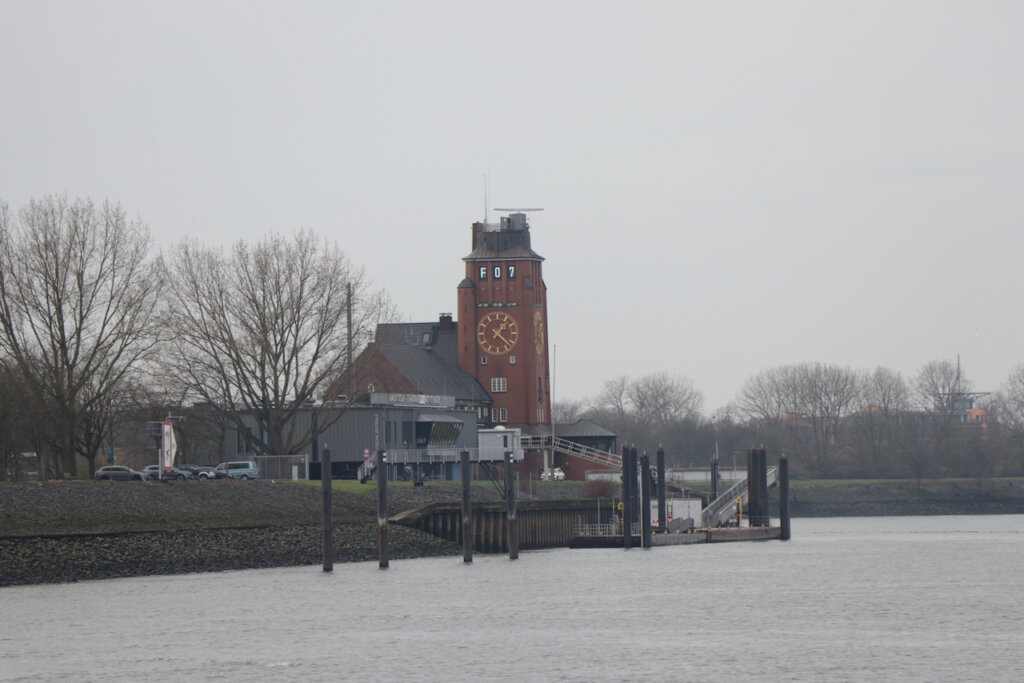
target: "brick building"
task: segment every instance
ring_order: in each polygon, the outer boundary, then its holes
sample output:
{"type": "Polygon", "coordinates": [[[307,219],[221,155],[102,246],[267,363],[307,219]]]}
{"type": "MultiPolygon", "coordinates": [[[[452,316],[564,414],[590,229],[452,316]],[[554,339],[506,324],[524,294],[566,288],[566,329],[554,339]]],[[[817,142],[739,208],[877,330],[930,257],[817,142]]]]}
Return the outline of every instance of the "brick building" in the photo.
{"type": "MultiPolygon", "coordinates": [[[[523,470],[532,472],[547,466],[562,466],[582,480],[585,470],[603,465],[565,453],[558,455],[551,438],[551,385],[547,330],[547,294],[542,272],[543,258],[532,249],[529,223],[525,213],[517,212],[501,218],[499,224],[473,223],[471,233],[471,251],[465,258],[465,276],[457,286],[457,320],[443,312],[436,322],[379,324],[374,340],[353,363],[353,374],[340,377],[329,392],[330,397],[344,396],[360,403],[372,392],[452,396],[455,409],[475,411],[479,428],[502,426],[519,428],[528,445],[523,470]]],[[[606,452],[615,449],[615,435],[591,423],[555,426],[557,437],[592,447],[588,441],[596,438],[606,452]]]]}

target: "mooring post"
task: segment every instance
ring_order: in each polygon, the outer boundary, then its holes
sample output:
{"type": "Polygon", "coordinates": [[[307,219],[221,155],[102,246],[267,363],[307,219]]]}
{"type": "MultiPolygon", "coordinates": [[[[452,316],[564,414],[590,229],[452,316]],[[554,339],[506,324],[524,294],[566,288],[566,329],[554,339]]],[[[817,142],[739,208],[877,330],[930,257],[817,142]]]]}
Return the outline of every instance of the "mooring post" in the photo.
{"type": "Polygon", "coordinates": [[[471,468],[468,450],[461,450],[460,455],[462,486],[462,525],[463,559],[465,563],[472,563],[474,532],[473,534],[471,499],[470,494],[471,468]]]}
{"type": "Polygon", "coordinates": [[[748,451],[747,466],[747,492],[748,514],[748,526],[753,527],[759,525],[757,518],[757,512],[759,509],[759,489],[757,483],[758,479],[757,472],[757,450],[752,448],[748,451]]]}
{"type": "Polygon", "coordinates": [[[631,470],[630,465],[630,448],[627,446],[623,446],[622,453],[622,498],[621,502],[622,508],[622,528],[624,548],[629,550],[632,546],[631,528],[632,526],[632,497],[630,475],[631,470]]]}
{"type": "Polygon", "coordinates": [[[516,518],[516,493],[514,465],[512,451],[505,451],[505,460],[506,497],[507,509],[507,533],[509,556],[510,560],[518,559],[519,550],[518,533],[516,518]]]}
{"type": "Polygon", "coordinates": [[[711,485],[711,500],[713,501],[718,499],[719,495],[719,463],[717,457],[711,461],[710,471],[711,485]]]}
{"type": "Polygon", "coordinates": [[[780,540],[790,540],[789,486],[788,459],[785,455],[779,457],[778,470],[779,496],[780,526],[780,540]]]}
{"type": "Polygon", "coordinates": [[[755,448],[750,450],[748,457],[748,489],[749,527],[764,527],[770,524],[768,501],[767,478],[767,462],[765,448],[755,448]]]}
{"type": "Polygon", "coordinates": [[[640,515],[640,458],[637,454],[637,447],[631,444],[630,449],[630,498],[633,502],[633,508],[630,512],[630,515],[633,519],[634,523],[639,524],[643,519],[640,515]]]}
{"type": "Polygon", "coordinates": [[[386,452],[382,450],[377,450],[377,508],[378,530],[378,546],[379,568],[386,569],[389,565],[387,492],[387,480],[388,476],[386,452]]]}
{"type": "Polygon", "coordinates": [[[761,526],[766,527],[770,527],[770,499],[767,481],[767,456],[765,448],[759,448],[759,485],[761,489],[761,526]]]}
{"type": "Polygon", "coordinates": [[[657,476],[658,483],[657,487],[659,531],[667,531],[666,483],[665,458],[665,453],[663,448],[659,446],[656,456],[657,476]]]}
{"type": "Polygon", "coordinates": [[[329,447],[321,450],[321,475],[323,508],[322,517],[322,550],[323,572],[333,572],[332,510],[332,484],[331,455],[329,447]]]}
{"type": "Polygon", "coordinates": [[[640,459],[640,470],[641,492],[640,500],[641,510],[641,547],[645,549],[650,549],[651,545],[651,497],[650,466],[649,457],[645,452],[640,459]]]}

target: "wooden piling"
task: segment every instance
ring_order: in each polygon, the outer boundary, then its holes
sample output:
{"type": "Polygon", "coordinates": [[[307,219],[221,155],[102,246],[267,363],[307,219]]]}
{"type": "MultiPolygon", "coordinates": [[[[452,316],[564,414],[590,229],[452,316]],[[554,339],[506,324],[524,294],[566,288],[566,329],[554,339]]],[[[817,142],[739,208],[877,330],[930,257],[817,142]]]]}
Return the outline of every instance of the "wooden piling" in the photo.
{"type": "Polygon", "coordinates": [[[766,527],[770,526],[770,500],[767,481],[767,469],[768,471],[766,450],[763,448],[759,448],[759,485],[761,489],[761,526],[766,527]]]}
{"type": "MultiPolygon", "coordinates": [[[[657,476],[658,483],[657,488],[659,530],[664,532],[667,531],[667,519],[665,465],[665,453],[663,448],[659,446],[656,456],[657,476]]],[[[714,500],[717,496],[711,499],[714,500]]]]}
{"type": "Polygon", "coordinates": [[[516,493],[514,465],[512,452],[508,450],[505,454],[505,471],[507,515],[506,519],[507,531],[507,542],[510,560],[518,559],[519,547],[518,531],[516,517],[516,493]]]}
{"type": "Polygon", "coordinates": [[[333,572],[333,548],[332,531],[333,527],[332,514],[332,473],[330,448],[324,448],[321,452],[321,476],[323,509],[322,514],[322,550],[323,572],[333,572]]]}
{"type": "Polygon", "coordinates": [[[632,545],[631,529],[632,525],[632,495],[630,457],[631,451],[628,446],[623,446],[622,453],[622,477],[621,492],[623,539],[623,545],[625,549],[630,549],[632,545]]]}
{"type": "Polygon", "coordinates": [[[710,469],[711,485],[711,491],[712,491],[710,500],[717,500],[719,496],[719,480],[720,476],[718,459],[717,457],[712,460],[710,469]]]}
{"type": "Polygon", "coordinates": [[[788,458],[784,455],[779,458],[778,469],[779,502],[780,520],[780,540],[790,540],[789,485],[788,458]]]}
{"type": "Polygon", "coordinates": [[[384,569],[388,568],[389,564],[388,529],[387,495],[387,482],[388,474],[386,453],[382,450],[377,450],[377,509],[378,531],[378,550],[379,568],[384,569]]]}
{"type": "Polygon", "coordinates": [[[461,450],[460,455],[462,486],[462,504],[461,508],[462,518],[462,527],[461,525],[464,563],[471,563],[473,559],[473,542],[474,536],[472,522],[472,512],[470,491],[471,477],[470,455],[468,450],[461,450]]]}
{"type": "Polygon", "coordinates": [[[650,466],[649,457],[645,452],[640,459],[640,470],[641,492],[640,498],[641,534],[641,547],[645,549],[650,549],[651,545],[651,504],[650,506],[651,495],[650,466]]]}

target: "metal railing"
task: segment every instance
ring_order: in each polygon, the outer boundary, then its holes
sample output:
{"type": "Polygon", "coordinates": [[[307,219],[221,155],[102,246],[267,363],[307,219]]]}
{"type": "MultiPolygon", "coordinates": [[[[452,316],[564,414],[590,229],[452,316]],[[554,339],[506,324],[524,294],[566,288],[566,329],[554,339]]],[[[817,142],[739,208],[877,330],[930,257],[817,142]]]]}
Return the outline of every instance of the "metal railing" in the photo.
{"type": "MultiPolygon", "coordinates": [[[[722,493],[718,498],[707,505],[702,512],[702,528],[711,528],[722,522],[723,513],[731,508],[737,498],[746,501],[748,494],[748,479],[744,478],[722,493]]],[[[775,483],[778,470],[774,467],[768,467],[766,474],[768,487],[775,483]]]]}
{"type": "MultiPolygon", "coordinates": [[[[620,523],[586,523],[578,522],[576,528],[576,534],[579,536],[617,536],[622,535],[623,525],[620,523]]],[[[640,535],[642,532],[642,525],[639,521],[631,523],[632,535],[640,535]]]]}
{"type": "MultiPolygon", "coordinates": [[[[621,455],[615,454],[579,444],[556,436],[553,440],[555,452],[570,455],[596,463],[621,469],[621,455]]],[[[522,436],[519,444],[525,449],[539,449],[552,447],[552,438],[548,436],[522,436]]]]}
{"type": "Polygon", "coordinates": [[[287,480],[303,480],[308,479],[309,461],[309,456],[302,454],[296,455],[260,455],[251,457],[256,462],[260,477],[264,479],[287,480]]]}
{"type": "MultiPolygon", "coordinates": [[[[503,462],[506,450],[499,447],[471,448],[447,447],[429,447],[418,449],[385,450],[386,462],[390,464],[413,465],[456,464],[460,462],[460,455],[463,450],[468,451],[470,462],[480,463],[493,462],[503,462]]],[[[374,475],[377,466],[376,459],[376,454],[372,454],[357,470],[357,480],[364,482],[374,475]]],[[[510,449],[513,453],[513,460],[517,462],[523,459],[521,447],[520,449],[510,449]]]]}

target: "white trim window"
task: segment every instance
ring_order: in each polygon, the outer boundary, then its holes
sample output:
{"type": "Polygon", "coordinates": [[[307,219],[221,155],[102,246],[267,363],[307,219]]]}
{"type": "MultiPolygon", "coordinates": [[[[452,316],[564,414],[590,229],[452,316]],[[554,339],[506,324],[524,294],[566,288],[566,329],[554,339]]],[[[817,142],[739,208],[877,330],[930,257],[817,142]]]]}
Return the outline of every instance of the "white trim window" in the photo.
{"type": "Polygon", "coordinates": [[[496,377],[491,379],[491,393],[503,393],[507,392],[507,378],[503,377],[496,377]]]}

